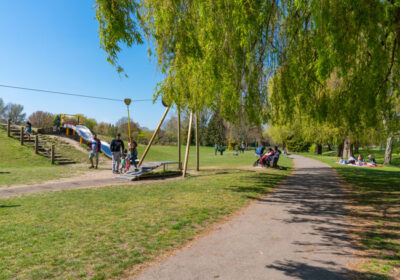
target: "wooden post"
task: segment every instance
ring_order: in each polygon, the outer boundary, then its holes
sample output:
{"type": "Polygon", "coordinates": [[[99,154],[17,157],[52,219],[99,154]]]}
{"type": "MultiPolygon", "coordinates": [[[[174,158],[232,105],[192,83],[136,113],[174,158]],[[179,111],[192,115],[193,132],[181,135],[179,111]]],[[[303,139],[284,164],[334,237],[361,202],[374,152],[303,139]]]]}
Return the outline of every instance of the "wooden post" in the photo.
{"type": "Polygon", "coordinates": [[[80,138],[80,144],[84,143],[83,142],[83,138],[81,136],[80,138]]]}
{"type": "Polygon", "coordinates": [[[23,145],[24,143],[24,127],[21,127],[20,130],[20,144],[23,145]]]}
{"type": "Polygon", "coordinates": [[[55,162],[55,147],[54,143],[51,147],[51,164],[54,164],[55,162]]]}
{"type": "Polygon", "coordinates": [[[195,132],[196,144],[196,170],[199,171],[199,121],[198,117],[199,117],[198,113],[196,111],[196,128],[195,132]]]}
{"type": "Polygon", "coordinates": [[[178,159],[179,165],[178,163],[179,169],[180,170],[182,170],[181,152],[181,125],[180,112],[180,108],[178,105],[177,110],[177,124],[178,128],[177,135],[178,155],[178,159]]]}
{"type": "Polygon", "coordinates": [[[161,120],[153,134],[153,135],[148,144],[142,156],[142,157],[139,162],[138,166],[139,168],[142,164],[156,136],[167,114],[170,108],[171,107],[167,107],[161,120]]]}
{"type": "Polygon", "coordinates": [[[10,137],[11,135],[11,119],[8,119],[7,126],[7,137],[10,137]]]}
{"type": "Polygon", "coordinates": [[[188,135],[186,148],[185,157],[184,165],[183,174],[182,173],[183,179],[185,177],[187,169],[188,159],[190,147],[190,142],[192,126],[193,118],[193,114],[191,111],[190,116],[188,132],[188,135]]]}
{"type": "Polygon", "coordinates": [[[35,135],[35,153],[38,154],[39,139],[38,135],[35,135]]]}

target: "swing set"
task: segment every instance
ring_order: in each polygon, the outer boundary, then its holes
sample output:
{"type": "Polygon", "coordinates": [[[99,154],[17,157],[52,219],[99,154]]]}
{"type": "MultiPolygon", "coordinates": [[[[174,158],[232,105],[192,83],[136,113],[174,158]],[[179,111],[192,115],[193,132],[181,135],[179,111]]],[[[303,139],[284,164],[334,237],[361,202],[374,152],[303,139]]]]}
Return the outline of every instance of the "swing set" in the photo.
{"type": "MultiPolygon", "coordinates": [[[[178,144],[177,142],[178,150],[178,157],[179,169],[182,170],[182,176],[185,177],[187,172],[187,168],[189,156],[190,144],[191,134],[193,123],[193,112],[190,112],[188,134],[186,148],[183,167],[182,168],[181,153],[181,125],[180,108],[181,107],[177,106],[177,128],[178,126],[177,132],[178,144]]],[[[164,113],[148,144],[138,164],[138,168],[143,164],[144,160],[154,141],[154,140],[158,133],[160,128],[164,121],[170,109],[171,105],[167,105],[163,100],[162,103],[166,108],[164,113]]],[[[196,152],[196,170],[199,171],[199,144],[198,121],[198,115],[196,112],[195,117],[195,123],[196,121],[195,130],[196,152]]]]}

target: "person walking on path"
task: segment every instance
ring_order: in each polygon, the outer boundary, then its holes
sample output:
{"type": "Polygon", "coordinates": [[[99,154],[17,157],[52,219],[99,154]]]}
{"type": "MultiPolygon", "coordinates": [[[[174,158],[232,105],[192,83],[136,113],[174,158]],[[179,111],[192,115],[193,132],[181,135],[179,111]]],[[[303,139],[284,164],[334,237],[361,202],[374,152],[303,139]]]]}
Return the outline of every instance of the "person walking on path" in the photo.
{"type": "Polygon", "coordinates": [[[216,142],[215,147],[215,157],[217,155],[218,149],[218,145],[216,142]]]}
{"type": "Polygon", "coordinates": [[[97,169],[98,168],[99,154],[101,151],[101,143],[96,134],[93,134],[93,138],[90,143],[90,147],[91,151],[89,157],[90,163],[91,161],[91,166],[88,168],[93,168],[97,169]],[[96,165],[94,166],[93,158],[94,159],[96,160],[96,165]]]}
{"type": "Polygon", "coordinates": [[[138,153],[136,148],[137,146],[137,142],[135,140],[131,139],[131,142],[129,144],[129,148],[130,160],[132,164],[135,168],[135,171],[139,171],[138,170],[136,162],[137,157],[138,153]]]}
{"type": "Polygon", "coordinates": [[[112,155],[112,170],[114,174],[119,174],[119,168],[121,157],[121,151],[123,151],[125,149],[123,141],[120,139],[121,137],[122,136],[118,133],[116,137],[116,138],[111,141],[110,148],[112,155]]]}

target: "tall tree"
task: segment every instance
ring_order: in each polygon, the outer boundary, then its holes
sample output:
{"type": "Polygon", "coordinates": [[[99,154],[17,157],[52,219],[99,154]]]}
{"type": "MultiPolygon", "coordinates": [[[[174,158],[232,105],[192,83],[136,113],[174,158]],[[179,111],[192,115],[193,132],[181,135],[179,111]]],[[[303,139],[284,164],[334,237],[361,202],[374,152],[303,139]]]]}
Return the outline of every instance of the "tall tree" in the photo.
{"type": "Polygon", "coordinates": [[[22,124],[25,120],[26,114],[24,113],[23,112],[24,107],[20,104],[8,103],[5,109],[4,115],[5,119],[10,119],[12,123],[18,124],[22,124]]]}
{"type": "Polygon", "coordinates": [[[4,112],[5,114],[6,107],[2,98],[0,98],[0,119],[5,119],[4,112]]]}
{"type": "Polygon", "coordinates": [[[53,123],[54,115],[48,112],[40,111],[36,111],[29,116],[28,119],[34,127],[41,128],[48,127],[52,127],[53,123]]]}
{"type": "Polygon", "coordinates": [[[226,140],[225,133],[226,135],[226,130],[223,119],[221,117],[218,112],[215,112],[211,118],[208,125],[207,134],[207,144],[210,145],[219,144],[217,145],[222,146],[226,144],[226,140]]]}

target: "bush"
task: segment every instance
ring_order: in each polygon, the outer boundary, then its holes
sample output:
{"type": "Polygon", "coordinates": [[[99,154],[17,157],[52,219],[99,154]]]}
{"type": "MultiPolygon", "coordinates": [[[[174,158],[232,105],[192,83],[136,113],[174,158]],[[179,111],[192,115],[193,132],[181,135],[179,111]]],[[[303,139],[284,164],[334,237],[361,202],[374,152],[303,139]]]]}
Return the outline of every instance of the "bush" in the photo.
{"type": "MultiPolygon", "coordinates": [[[[305,140],[299,137],[292,137],[291,139],[287,140],[287,147],[289,151],[294,152],[308,152],[311,145],[311,143],[304,141],[305,140]]],[[[314,148],[315,150],[315,147],[314,148]]]]}
{"type": "Polygon", "coordinates": [[[235,149],[238,144],[235,140],[231,139],[229,139],[228,144],[228,150],[235,150],[235,149]]]}

